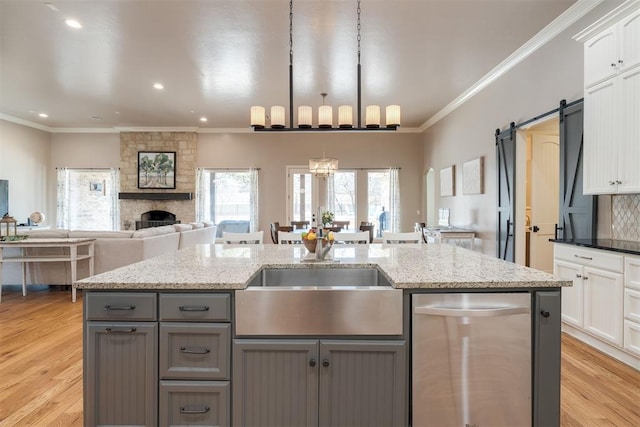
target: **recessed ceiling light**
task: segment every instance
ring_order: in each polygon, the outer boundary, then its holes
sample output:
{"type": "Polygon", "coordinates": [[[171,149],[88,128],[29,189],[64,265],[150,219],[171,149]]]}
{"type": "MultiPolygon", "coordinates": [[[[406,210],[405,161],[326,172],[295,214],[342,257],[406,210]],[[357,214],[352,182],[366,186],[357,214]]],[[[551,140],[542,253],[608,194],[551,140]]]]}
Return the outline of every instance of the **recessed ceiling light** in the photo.
{"type": "Polygon", "coordinates": [[[89,116],[90,119],[95,120],[102,120],[104,119],[100,116],[94,115],[93,116],[89,116]]]}
{"type": "Polygon", "coordinates": [[[82,25],[76,20],[72,18],[69,18],[65,20],[66,25],[73,28],[78,29],[82,28],[82,25]]]}
{"type": "Polygon", "coordinates": [[[205,117],[201,117],[200,120],[202,122],[207,122],[208,119],[205,117]]]}
{"type": "Polygon", "coordinates": [[[48,114],[44,113],[39,113],[38,116],[42,118],[47,118],[49,117],[48,114]]]}
{"type": "Polygon", "coordinates": [[[160,83],[154,83],[153,87],[158,90],[162,90],[164,89],[164,85],[160,83]]]}

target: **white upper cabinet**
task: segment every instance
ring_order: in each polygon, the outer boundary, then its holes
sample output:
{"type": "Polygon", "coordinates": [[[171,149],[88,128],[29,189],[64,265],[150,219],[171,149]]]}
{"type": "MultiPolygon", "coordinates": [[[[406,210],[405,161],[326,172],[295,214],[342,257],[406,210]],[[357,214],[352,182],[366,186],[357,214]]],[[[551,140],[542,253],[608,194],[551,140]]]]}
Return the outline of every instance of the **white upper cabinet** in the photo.
{"type": "Polygon", "coordinates": [[[585,85],[584,132],[584,194],[640,193],[640,110],[640,1],[628,1],[576,36],[576,40],[584,42],[585,85]]]}

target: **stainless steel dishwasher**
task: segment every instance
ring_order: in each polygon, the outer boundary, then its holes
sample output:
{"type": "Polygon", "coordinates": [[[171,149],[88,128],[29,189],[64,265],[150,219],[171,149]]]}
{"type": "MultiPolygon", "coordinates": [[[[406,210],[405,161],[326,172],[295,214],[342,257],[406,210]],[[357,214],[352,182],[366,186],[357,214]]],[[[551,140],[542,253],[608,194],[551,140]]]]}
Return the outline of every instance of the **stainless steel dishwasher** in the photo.
{"type": "Polygon", "coordinates": [[[509,427],[532,426],[531,312],[531,297],[529,293],[453,293],[449,294],[421,294],[412,296],[412,336],[413,340],[412,357],[413,374],[412,393],[412,427],[436,426],[441,427],[509,427]]]}

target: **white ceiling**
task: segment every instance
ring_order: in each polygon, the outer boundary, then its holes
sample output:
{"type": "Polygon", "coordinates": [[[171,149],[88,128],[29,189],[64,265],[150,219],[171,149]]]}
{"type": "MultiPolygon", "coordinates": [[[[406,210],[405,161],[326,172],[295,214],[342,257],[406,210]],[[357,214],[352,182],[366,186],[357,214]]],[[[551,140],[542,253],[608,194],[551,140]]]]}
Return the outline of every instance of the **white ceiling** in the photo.
{"type": "MultiPolygon", "coordinates": [[[[51,0],[58,12],[38,0],[0,0],[0,114],[51,128],[162,127],[248,128],[250,105],[288,105],[289,4],[287,0],[51,0]],[[63,21],[72,16],[83,24],[83,29],[71,29],[63,21]],[[164,91],[153,90],[153,82],[163,82],[164,91]],[[37,116],[42,111],[50,116],[44,119],[37,116]],[[201,115],[208,118],[207,124],[199,121],[201,115]]],[[[574,0],[361,0],[362,104],[401,104],[403,127],[418,127],[451,102],[573,4],[574,0]]],[[[294,104],[318,106],[322,101],[320,92],[328,92],[327,104],[356,104],[357,82],[356,0],[294,0],[293,21],[294,104]]]]}

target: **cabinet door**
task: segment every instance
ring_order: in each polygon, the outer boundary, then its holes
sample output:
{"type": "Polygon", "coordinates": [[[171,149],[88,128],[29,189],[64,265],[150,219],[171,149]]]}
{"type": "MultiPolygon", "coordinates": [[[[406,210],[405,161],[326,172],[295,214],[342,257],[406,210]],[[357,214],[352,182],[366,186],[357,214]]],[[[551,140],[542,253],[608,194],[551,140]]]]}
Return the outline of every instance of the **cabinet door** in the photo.
{"type": "Polygon", "coordinates": [[[618,182],[617,188],[619,193],[640,193],[640,81],[640,66],[639,66],[620,75],[616,80],[620,87],[619,93],[621,94],[620,101],[620,138],[615,142],[619,145],[618,152],[618,182]]]}
{"type": "Polygon", "coordinates": [[[318,340],[273,340],[234,340],[233,348],[233,424],[239,426],[266,426],[291,427],[318,426],[318,340]]]}
{"type": "Polygon", "coordinates": [[[585,88],[602,81],[615,75],[617,71],[618,62],[617,43],[617,35],[615,27],[612,27],[589,40],[584,45],[584,80],[585,88]]]}
{"type": "Polygon", "coordinates": [[[145,322],[87,322],[85,330],[84,379],[85,384],[84,426],[118,425],[139,426],[157,426],[157,398],[158,394],[157,363],[157,342],[158,330],[157,323],[145,322]]]}
{"type": "Polygon", "coordinates": [[[577,264],[559,260],[554,261],[554,274],[559,277],[566,280],[570,280],[574,283],[572,287],[566,287],[562,288],[562,296],[561,300],[562,310],[562,321],[577,327],[583,328],[583,267],[577,264]]]}
{"type": "Polygon", "coordinates": [[[406,346],[404,341],[320,341],[320,426],[407,426],[406,358],[405,351],[406,346]]]}
{"type": "Polygon", "coordinates": [[[617,142],[616,135],[618,131],[617,126],[617,109],[615,93],[617,89],[615,78],[585,91],[584,124],[584,194],[610,194],[616,192],[615,182],[617,178],[617,142]]]}
{"type": "Polygon", "coordinates": [[[620,50],[620,57],[619,59],[623,61],[620,65],[620,69],[624,71],[640,65],[640,10],[638,10],[620,22],[618,31],[620,40],[619,46],[620,50]]]}
{"type": "Polygon", "coordinates": [[[622,346],[623,310],[623,275],[621,274],[593,268],[584,267],[584,329],[615,345],[622,346]]]}

